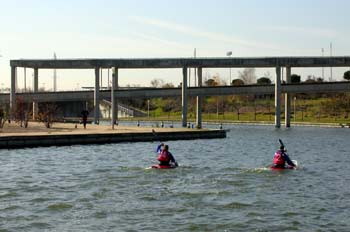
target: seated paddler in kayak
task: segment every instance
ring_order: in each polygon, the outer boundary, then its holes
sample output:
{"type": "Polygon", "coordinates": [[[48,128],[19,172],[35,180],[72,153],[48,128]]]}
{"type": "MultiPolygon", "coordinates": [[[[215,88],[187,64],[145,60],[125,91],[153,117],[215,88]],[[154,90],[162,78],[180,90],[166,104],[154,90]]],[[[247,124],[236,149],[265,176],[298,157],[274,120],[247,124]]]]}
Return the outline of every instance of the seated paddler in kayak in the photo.
{"type": "Polygon", "coordinates": [[[279,150],[276,151],[274,155],[273,162],[273,164],[271,168],[281,169],[290,168],[295,168],[296,166],[291,160],[287,154],[285,149],[283,145],[281,145],[279,150]],[[286,164],[287,162],[287,166],[286,164]]]}
{"type": "Polygon", "coordinates": [[[161,166],[165,166],[174,167],[178,166],[177,162],[175,160],[174,156],[169,151],[169,147],[168,145],[164,145],[164,143],[161,143],[157,148],[158,158],[157,158],[160,163],[158,164],[161,166]]]}

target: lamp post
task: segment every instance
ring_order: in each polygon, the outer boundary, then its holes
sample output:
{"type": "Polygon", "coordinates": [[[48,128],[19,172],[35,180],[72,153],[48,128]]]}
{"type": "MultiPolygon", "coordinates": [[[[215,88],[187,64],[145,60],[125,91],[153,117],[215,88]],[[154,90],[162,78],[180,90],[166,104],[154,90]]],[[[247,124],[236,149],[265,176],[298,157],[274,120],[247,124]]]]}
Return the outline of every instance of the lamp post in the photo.
{"type": "Polygon", "coordinates": [[[148,118],[148,120],[150,116],[149,112],[150,108],[150,99],[147,100],[148,108],[148,112],[147,110],[148,114],[147,112],[148,118]]]}
{"type": "Polygon", "coordinates": [[[27,89],[26,84],[26,68],[24,68],[24,91],[25,93],[27,89]]]}
{"type": "MultiPolygon", "coordinates": [[[[322,65],[322,78],[324,81],[324,68],[322,65]]],[[[324,48],[321,49],[322,55],[322,59],[324,56],[324,48]]]]}
{"type": "MultiPolygon", "coordinates": [[[[229,51],[225,54],[229,57],[233,56],[232,55],[232,51],[229,51]]],[[[231,66],[229,70],[230,75],[229,80],[229,85],[231,85],[231,66]]]]}
{"type": "MultiPolygon", "coordinates": [[[[333,74],[332,65],[331,63],[330,70],[330,81],[333,81],[333,74]]],[[[333,53],[332,49],[333,50],[332,42],[330,42],[330,58],[332,58],[333,53]]]]}
{"type": "MultiPolygon", "coordinates": [[[[194,68],[194,86],[196,87],[198,83],[197,82],[197,70],[198,69],[194,68]]],[[[196,58],[196,48],[194,48],[194,58],[196,58]]]]}
{"type": "Polygon", "coordinates": [[[294,121],[296,121],[296,101],[297,97],[295,95],[294,97],[294,121]]]}
{"type": "MultiPolygon", "coordinates": [[[[5,84],[1,83],[1,87],[2,85],[0,92],[3,90],[3,85],[5,84]]],[[[1,57],[2,57],[1,53],[0,56],[1,57]]]]}
{"type": "Polygon", "coordinates": [[[109,72],[110,68],[106,69],[108,70],[107,77],[108,75],[107,88],[108,90],[110,86],[110,84],[109,86],[110,82],[110,73],[109,72]]]}

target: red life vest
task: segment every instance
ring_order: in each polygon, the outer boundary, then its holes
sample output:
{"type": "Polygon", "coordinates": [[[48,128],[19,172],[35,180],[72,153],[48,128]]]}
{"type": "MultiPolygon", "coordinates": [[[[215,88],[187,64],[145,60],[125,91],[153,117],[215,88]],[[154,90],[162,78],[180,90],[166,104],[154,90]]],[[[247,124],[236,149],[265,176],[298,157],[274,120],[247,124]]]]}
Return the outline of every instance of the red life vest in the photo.
{"type": "Polygon", "coordinates": [[[285,163],[285,161],[282,151],[280,151],[280,150],[276,152],[274,156],[273,163],[273,164],[278,165],[284,165],[285,163]]]}
{"type": "Polygon", "coordinates": [[[162,150],[160,154],[158,156],[158,161],[163,162],[169,162],[170,160],[170,156],[168,151],[162,150]]]}

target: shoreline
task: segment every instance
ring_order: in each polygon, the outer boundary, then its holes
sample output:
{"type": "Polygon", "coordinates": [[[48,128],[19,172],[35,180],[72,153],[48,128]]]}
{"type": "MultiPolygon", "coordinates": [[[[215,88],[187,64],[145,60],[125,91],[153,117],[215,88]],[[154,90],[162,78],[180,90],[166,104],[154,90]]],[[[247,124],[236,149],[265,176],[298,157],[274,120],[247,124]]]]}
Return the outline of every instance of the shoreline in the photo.
{"type": "Polygon", "coordinates": [[[137,142],[163,141],[182,140],[209,139],[226,138],[226,131],[217,129],[198,129],[176,128],[158,128],[144,127],[122,126],[116,126],[114,130],[110,126],[104,125],[88,125],[86,130],[82,125],[67,123],[55,123],[52,128],[45,128],[43,124],[44,123],[30,122],[29,127],[25,128],[13,123],[0,130],[0,149],[11,149],[37,147],[58,146],[62,146],[82,144],[101,144],[114,143],[137,142]]]}
{"type": "MultiPolygon", "coordinates": [[[[203,121],[202,124],[205,125],[248,125],[269,126],[274,126],[274,122],[268,121],[225,121],[212,120],[208,121],[203,121]]],[[[350,128],[350,123],[329,123],[307,122],[303,122],[297,121],[299,122],[291,122],[291,129],[293,126],[300,127],[307,127],[307,126],[311,127],[342,128],[350,128]]],[[[173,120],[169,119],[163,120],[162,119],[156,120],[151,120],[140,118],[136,118],[132,119],[130,118],[128,119],[122,119],[118,121],[121,122],[140,122],[140,125],[142,122],[160,124],[163,122],[165,123],[163,124],[181,123],[181,120],[173,120]]],[[[188,123],[195,125],[195,120],[189,120],[188,123]]],[[[285,124],[281,123],[281,128],[285,128],[285,124]]],[[[108,118],[107,120],[100,120],[105,122],[109,122],[108,118]]]]}

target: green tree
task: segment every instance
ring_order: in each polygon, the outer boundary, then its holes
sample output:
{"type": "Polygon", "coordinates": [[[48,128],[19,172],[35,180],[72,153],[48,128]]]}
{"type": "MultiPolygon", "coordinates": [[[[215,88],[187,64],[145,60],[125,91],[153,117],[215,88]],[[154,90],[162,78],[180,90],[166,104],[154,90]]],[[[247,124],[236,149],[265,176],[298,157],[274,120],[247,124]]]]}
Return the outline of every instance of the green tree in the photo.
{"type": "Polygon", "coordinates": [[[209,80],[205,81],[205,85],[208,86],[217,86],[218,85],[217,81],[216,83],[214,79],[207,79],[209,80]]]}
{"type": "Polygon", "coordinates": [[[343,78],[349,81],[350,81],[350,70],[345,72],[344,73],[343,78]]]}
{"type": "Polygon", "coordinates": [[[239,79],[234,79],[233,81],[232,79],[231,85],[234,86],[241,86],[245,84],[243,80],[239,79]]]}
{"type": "Polygon", "coordinates": [[[261,85],[266,84],[271,84],[272,83],[270,78],[266,77],[262,77],[258,79],[257,80],[257,84],[261,85]]]}
{"type": "Polygon", "coordinates": [[[324,82],[324,79],[320,77],[317,77],[316,80],[316,82],[324,82]]]}
{"type": "Polygon", "coordinates": [[[291,82],[294,83],[300,83],[301,81],[301,76],[296,74],[292,74],[291,77],[291,82]]]}

